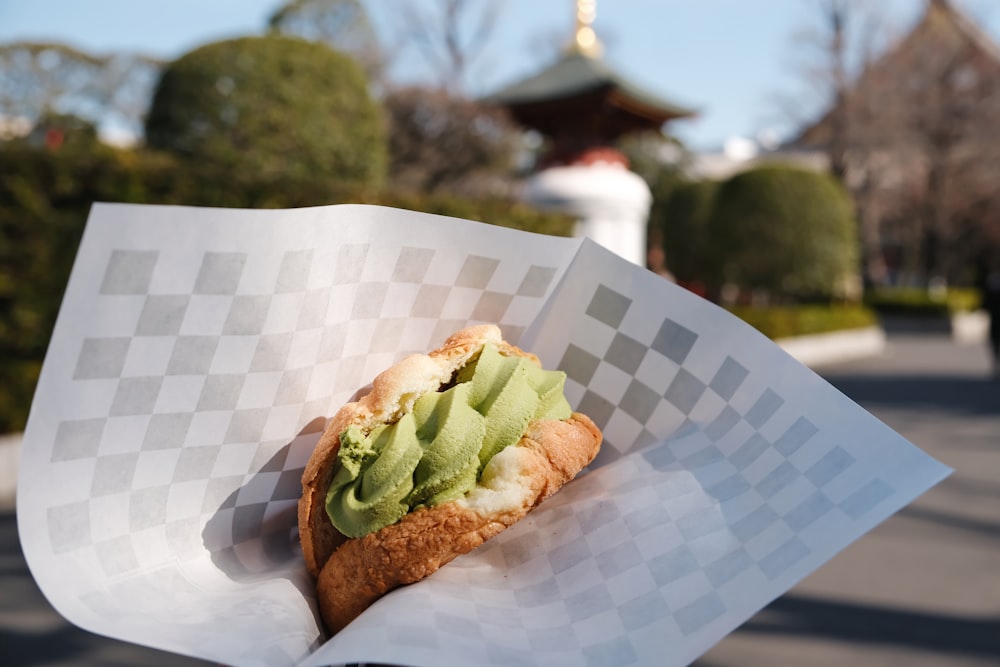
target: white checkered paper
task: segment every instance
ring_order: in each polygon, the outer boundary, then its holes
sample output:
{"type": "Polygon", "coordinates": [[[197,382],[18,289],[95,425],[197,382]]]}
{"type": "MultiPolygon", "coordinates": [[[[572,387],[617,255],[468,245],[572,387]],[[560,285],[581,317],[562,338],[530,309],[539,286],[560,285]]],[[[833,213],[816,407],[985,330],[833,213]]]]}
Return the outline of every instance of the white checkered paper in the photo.
{"type": "Polygon", "coordinates": [[[232,665],[316,665],[367,662],[416,665],[526,665],[687,664],[776,596],[945,476],[949,472],[729,314],[587,241],[540,236],[459,220],[362,205],[262,212],[98,204],[91,215],[45,364],[25,437],[17,500],[22,543],[33,573],[52,604],[72,622],[99,633],[232,665]],[[510,530],[422,582],[389,594],[333,639],[323,637],[294,530],[300,473],[327,418],[374,375],[404,355],[437,347],[452,331],[475,322],[497,322],[508,337],[568,374],[567,397],[603,427],[606,443],[591,469],[510,530]]]}

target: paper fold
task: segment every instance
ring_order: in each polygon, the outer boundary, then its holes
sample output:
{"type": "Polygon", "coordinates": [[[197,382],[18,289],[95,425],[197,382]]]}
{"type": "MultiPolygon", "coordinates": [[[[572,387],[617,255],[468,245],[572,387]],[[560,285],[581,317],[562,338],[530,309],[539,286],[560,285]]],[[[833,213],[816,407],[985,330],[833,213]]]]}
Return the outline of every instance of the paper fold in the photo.
{"type": "Polygon", "coordinates": [[[732,315],[587,241],[546,237],[459,220],[369,206],[341,206],[285,211],[244,211],[98,204],[91,215],[42,374],[25,437],[18,493],[19,529],[32,572],[52,604],[72,622],[102,634],[233,665],[310,665],[367,662],[418,664],[687,664],[776,596],[945,476],[949,472],[732,315]],[[325,645],[294,531],[299,475],[326,418],[376,374],[406,354],[431,349],[465,324],[498,322],[506,336],[568,374],[567,398],[603,428],[606,442],[592,469],[514,527],[421,583],[390,594],[325,645]]]}

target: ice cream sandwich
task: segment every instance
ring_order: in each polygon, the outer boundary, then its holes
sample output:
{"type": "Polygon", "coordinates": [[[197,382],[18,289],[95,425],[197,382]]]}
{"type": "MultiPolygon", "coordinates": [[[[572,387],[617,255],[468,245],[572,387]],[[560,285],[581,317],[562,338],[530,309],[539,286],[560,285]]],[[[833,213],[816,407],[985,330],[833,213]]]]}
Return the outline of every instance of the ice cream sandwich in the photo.
{"type": "Polygon", "coordinates": [[[517,521],[578,474],[595,458],[602,440],[601,432],[587,416],[573,412],[564,395],[565,373],[542,369],[537,357],[504,341],[497,326],[485,325],[459,330],[434,352],[409,356],[375,377],[370,393],[344,406],[331,419],[305,467],[299,511],[300,538],[307,568],[317,578],[318,606],[327,629],[334,634],[392,588],[419,581],[459,555],[467,553],[517,521]]]}

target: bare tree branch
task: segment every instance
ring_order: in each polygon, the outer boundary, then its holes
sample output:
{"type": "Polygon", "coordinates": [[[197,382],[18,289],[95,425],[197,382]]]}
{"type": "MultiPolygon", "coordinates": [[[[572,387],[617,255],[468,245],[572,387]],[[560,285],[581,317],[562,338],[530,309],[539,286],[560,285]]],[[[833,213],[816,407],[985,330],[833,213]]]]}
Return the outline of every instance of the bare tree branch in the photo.
{"type": "Polygon", "coordinates": [[[108,56],[96,56],[62,44],[25,42],[0,45],[0,116],[26,119],[32,123],[44,115],[52,113],[73,114],[96,124],[109,121],[135,134],[139,132],[155,81],[163,64],[157,59],[137,54],[115,54],[108,56]]]}
{"type": "Polygon", "coordinates": [[[503,9],[504,0],[438,0],[431,10],[414,3],[401,4],[397,22],[402,47],[412,46],[437,74],[437,84],[453,92],[462,93],[468,90],[472,70],[477,64],[481,64],[484,54],[488,51],[503,9]]]}
{"type": "Polygon", "coordinates": [[[829,156],[831,167],[851,190],[857,207],[866,248],[866,273],[870,279],[925,280],[938,275],[953,281],[967,281],[978,252],[985,243],[1000,245],[1000,197],[994,185],[1000,177],[1000,150],[993,138],[1000,119],[1000,48],[954,7],[943,3],[928,4],[925,16],[904,38],[891,40],[877,21],[865,16],[851,0],[824,0],[818,7],[826,29],[813,34],[812,48],[821,54],[820,67],[809,74],[812,83],[832,100],[824,117],[808,126],[799,139],[804,144],[823,148],[829,156]],[[844,40],[851,32],[860,37],[853,43],[844,40]],[[878,45],[892,41],[891,49],[883,50],[878,45]]]}
{"type": "Polygon", "coordinates": [[[324,43],[353,57],[360,63],[373,83],[381,84],[385,58],[365,7],[360,0],[290,0],[281,6],[269,17],[268,24],[271,30],[324,43]]]}

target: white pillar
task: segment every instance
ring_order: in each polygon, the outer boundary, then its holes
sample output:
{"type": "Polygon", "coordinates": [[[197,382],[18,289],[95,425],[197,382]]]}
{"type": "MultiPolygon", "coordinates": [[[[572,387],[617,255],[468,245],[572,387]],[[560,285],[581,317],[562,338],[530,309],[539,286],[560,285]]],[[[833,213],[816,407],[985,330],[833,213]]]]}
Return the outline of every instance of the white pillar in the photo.
{"type": "Polygon", "coordinates": [[[525,183],[524,200],[539,208],[566,213],[577,218],[575,235],[587,237],[639,266],[646,266],[646,227],[652,195],[644,180],[624,167],[616,164],[593,164],[551,167],[534,175],[525,183]]]}

